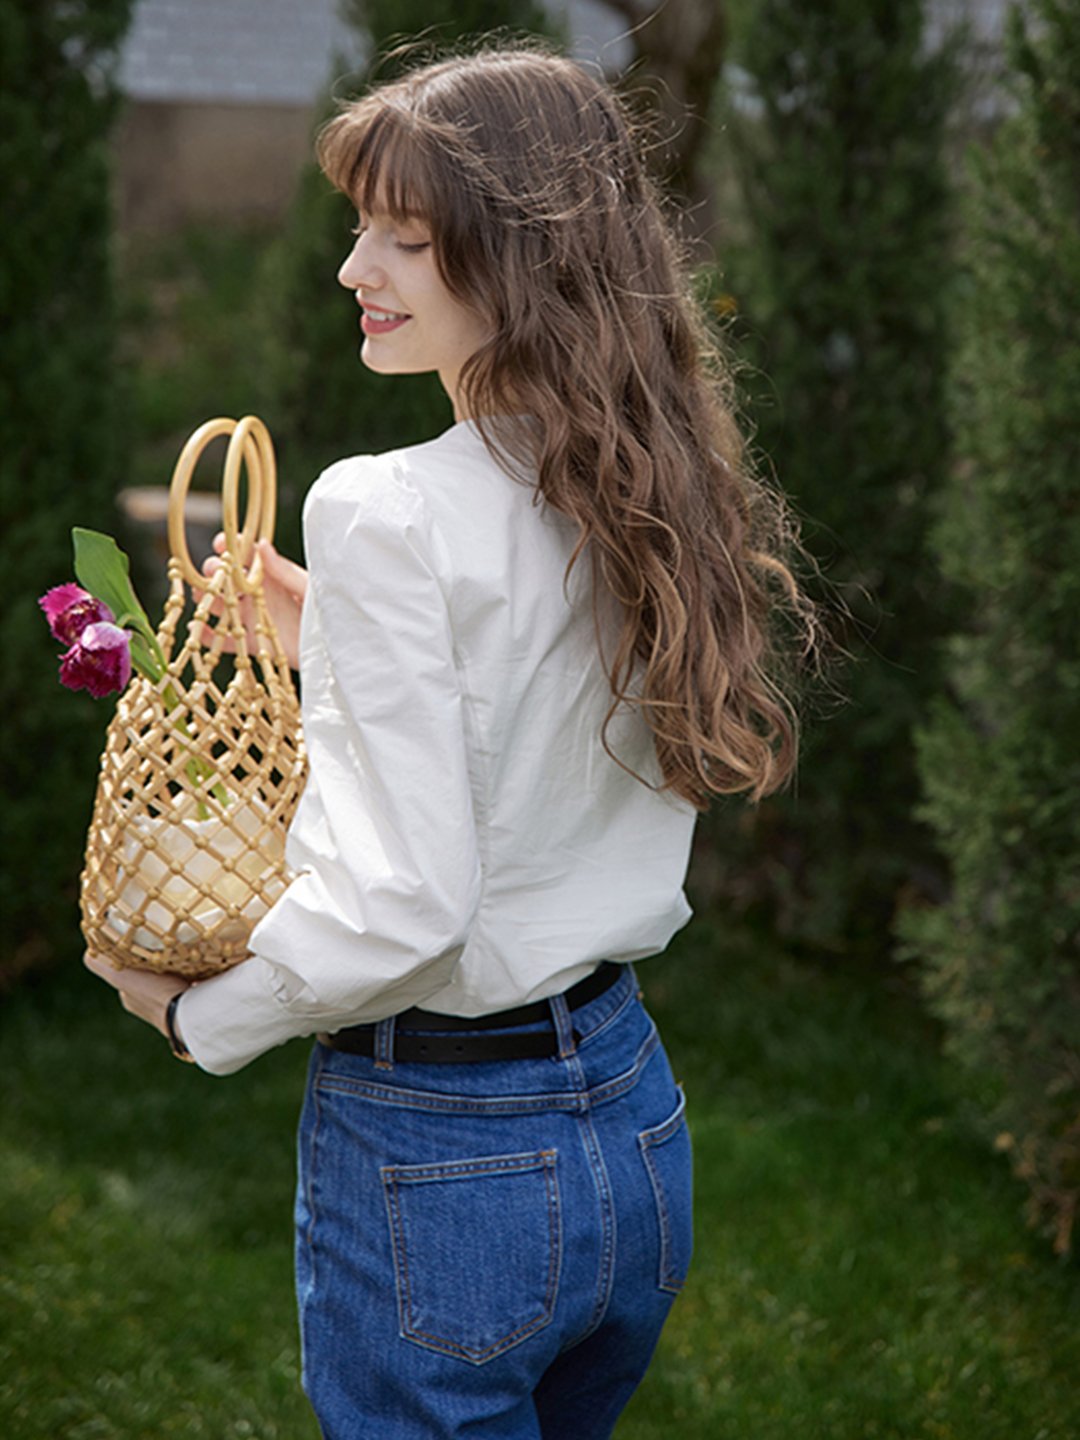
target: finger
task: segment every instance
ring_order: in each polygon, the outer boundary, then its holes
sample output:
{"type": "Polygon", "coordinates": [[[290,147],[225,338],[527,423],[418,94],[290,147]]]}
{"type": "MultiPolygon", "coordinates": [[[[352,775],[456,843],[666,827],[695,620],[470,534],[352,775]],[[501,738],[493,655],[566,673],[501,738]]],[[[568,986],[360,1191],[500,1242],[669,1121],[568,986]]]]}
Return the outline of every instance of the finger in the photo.
{"type": "Polygon", "coordinates": [[[260,540],[257,547],[263,561],[264,571],[268,579],[276,583],[285,594],[296,603],[302,602],[309,578],[305,569],[279,553],[269,540],[260,540]]]}
{"type": "Polygon", "coordinates": [[[95,975],[104,980],[115,988],[120,989],[122,971],[105,958],[94,954],[90,952],[86,952],[83,958],[84,966],[95,975]]]}
{"type": "Polygon", "coordinates": [[[215,552],[219,555],[224,552],[226,544],[226,539],[224,531],[219,531],[214,536],[212,542],[212,546],[215,552]]]}
{"type": "Polygon", "coordinates": [[[256,544],[256,551],[261,558],[265,573],[270,577],[277,578],[287,564],[279,554],[270,540],[260,539],[256,544]]]}

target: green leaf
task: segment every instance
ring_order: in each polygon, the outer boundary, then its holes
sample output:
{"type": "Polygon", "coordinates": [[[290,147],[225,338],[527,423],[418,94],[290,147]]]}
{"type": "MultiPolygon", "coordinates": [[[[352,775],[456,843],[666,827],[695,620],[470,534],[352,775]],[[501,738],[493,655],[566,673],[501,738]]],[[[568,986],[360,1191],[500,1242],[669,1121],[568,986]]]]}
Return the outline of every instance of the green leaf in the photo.
{"type": "Polygon", "coordinates": [[[145,635],[152,637],[154,633],[148,618],[131,585],[129,559],[109,535],[75,526],[72,531],[75,575],[83,588],[110,607],[118,623],[134,626],[145,635]]]}

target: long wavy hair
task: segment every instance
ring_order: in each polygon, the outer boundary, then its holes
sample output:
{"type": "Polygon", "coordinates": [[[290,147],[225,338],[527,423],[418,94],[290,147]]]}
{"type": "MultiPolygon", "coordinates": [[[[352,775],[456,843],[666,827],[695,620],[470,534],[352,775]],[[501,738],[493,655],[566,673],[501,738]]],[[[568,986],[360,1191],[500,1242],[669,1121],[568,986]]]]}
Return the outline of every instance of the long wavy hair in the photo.
{"type": "Polygon", "coordinates": [[[733,364],[701,316],[675,234],[644,166],[634,125],[618,96],[583,67],[543,48],[489,47],[425,64],[347,104],[320,132],[316,154],[327,177],[365,214],[379,208],[398,221],[417,216],[430,225],[437,264],[450,293],[487,320],[490,335],[460,372],[459,397],[494,456],[504,464],[526,464],[544,501],[578,523],[579,538],[569,565],[587,555],[595,583],[616,599],[621,619],[614,648],[600,649],[613,697],[602,735],[621,706],[638,707],[651,729],[663,787],[703,810],[713,795],[744,792],[754,801],[784,785],[796,766],[798,725],[786,682],[798,649],[812,649],[815,613],[792,574],[795,525],[779,493],[750,474],[736,413],[733,364]]]}

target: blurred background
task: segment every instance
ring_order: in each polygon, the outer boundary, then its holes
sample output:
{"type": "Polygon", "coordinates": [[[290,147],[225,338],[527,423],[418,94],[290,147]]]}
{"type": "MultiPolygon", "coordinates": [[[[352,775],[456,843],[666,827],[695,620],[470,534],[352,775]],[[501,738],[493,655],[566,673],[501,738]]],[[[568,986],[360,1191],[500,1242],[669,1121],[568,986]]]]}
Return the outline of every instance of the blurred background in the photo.
{"type": "MultiPolygon", "coordinates": [[[[801,774],[787,796],[718,805],[700,825],[689,886],[698,919],[641,977],[686,1078],[698,1165],[698,1260],[650,1375],[619,1436],[1073,1436],[1080,1432],[1074,1226],[1080,1179],[1080,0],[259,0],[0,0],[0,160],[7,222],[0,234],[0,534],[6,599],[0,963],[0,1417],[9,1436],[313,1435],[298,1391],[288,1261],[291,1136],[306,1047],[290,1046],[224,1085],[174,1065],[79,968],[78,878],[109,702],[63,692],[37,595],[71,578],[71,525],[117,534],[153,616],[164,594],[164,491],[182,441],[210,415],[261,414],[276,439],[281,479],[280,548],[300,559],[299,512],[309,484],[335,458],[430,438],[453,419],[435,377],[375,377],[357,362],[354,306],[335,281],[353,216],[311,165],[312,133],[338,99],[359,92],[390,45],[421,34],[432,47],[491,33],[545,35],[619,86],[649,132],[649,155],[685,241],[696,290],[734,367],[753,466],[788,494],[810,555],[805,582],[827,609],[839,657],[825,684],[806,682],[801,774]]],[[[191,549],[207,547],[217,512],[210,472],[191,514],[191,549]]]]}

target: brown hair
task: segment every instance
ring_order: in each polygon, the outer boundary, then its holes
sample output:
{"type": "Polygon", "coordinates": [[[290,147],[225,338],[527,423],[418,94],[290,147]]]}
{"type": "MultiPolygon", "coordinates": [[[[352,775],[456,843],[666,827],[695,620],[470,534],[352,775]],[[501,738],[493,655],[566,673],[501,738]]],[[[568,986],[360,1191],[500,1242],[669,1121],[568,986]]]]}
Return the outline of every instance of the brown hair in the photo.
{"type": "Polygon", "coordinates": [[[754,801],[784,784],[794,770],[797,748],[796,713],[776,680],[795,638],[779,646],[777,615],[792,615],[809,650],[815,619],[784,558],[795,542],[794,527],[780,496],[747,473],[746,444],[735,418],[732,369],[702,320],[674,239],[618,97],[579,65],[542,49],[486,48],[425,65],[347,105],[318,136],[318,159],[328,178],[364,212],[382,207],[396,219],[420,215],[431,225],[439,271],[452,294],[488,320],[492,337],[466,362],[459,381],[464,408],[497,458],[529,464],[542,498],[578,523],[581,534],[570,564],[587,553],[596,579],[621,605],[621,626],[613,654],[603,657],[613,696],[603,732],[621,705],[639,706],[653,734],[663,784],[702,810],[714,794],[747,792],[754,801]]]}

